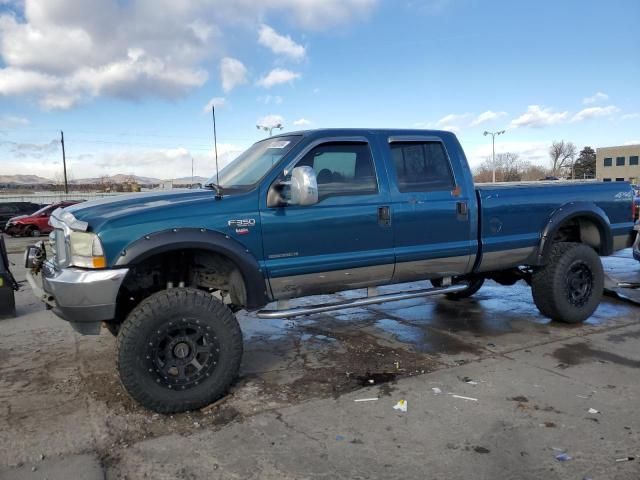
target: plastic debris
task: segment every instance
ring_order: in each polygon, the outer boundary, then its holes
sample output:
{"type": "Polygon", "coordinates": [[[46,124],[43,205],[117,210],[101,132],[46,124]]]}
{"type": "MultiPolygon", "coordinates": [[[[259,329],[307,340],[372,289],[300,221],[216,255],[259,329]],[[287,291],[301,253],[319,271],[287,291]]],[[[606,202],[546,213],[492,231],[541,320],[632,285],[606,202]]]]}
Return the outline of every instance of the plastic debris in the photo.
{"type": "Polygon", "coordinates": [[[614,461],[618,462],[622,462],[631,461],[635,460],[635,457],[631,456],[629,456],[627,457],[619,458],[614,461]]]}
{"type": "Polygon", "coordinates": [[[441,394],[442,392],[442,390],[440,388],[436,387],[432,387],[432,390],[434,394],[441,394]]]}
{"type": "Polygon", "coordinates": [[[395,406],[393,408],[402,412],[407,412],[408,404],[406,400],[402,399],[403,400],[399,400],[395,406]]]}
{"type": "Polygon", "coordinates": [[[373,398],[369,398],[355,399],[354,402],[365,402],[376,401],[380,398],[376,397],[371,397],[373,398]]]}
{"type": "Polygon", "coordinates": [[[596,414],[600,413],[599,411],[593,408],[589,408],[588,411],[588,413],[592,414],[596,414]]]}
{"type": "Polygon", "coordinates": [[[463,396],[455,394],[453,394],[452,397],[455,398],[464,399],[462,400],[476,401],[477,403],[478,399],[476,398],[463,396]]]}
{"type": "Polygon", "coordinates": [[[341,435],[336,435],[335,439],[338,441],[340,441],[344,440],[345,437],[341,435]]]}
{"type": "Polygon", "coordinates": [[[555,459],[558,461],[563,462],[568,461],[572,459],[573,458],[566,453],[561,453],[557,455],[556,454],[555,459]]]}

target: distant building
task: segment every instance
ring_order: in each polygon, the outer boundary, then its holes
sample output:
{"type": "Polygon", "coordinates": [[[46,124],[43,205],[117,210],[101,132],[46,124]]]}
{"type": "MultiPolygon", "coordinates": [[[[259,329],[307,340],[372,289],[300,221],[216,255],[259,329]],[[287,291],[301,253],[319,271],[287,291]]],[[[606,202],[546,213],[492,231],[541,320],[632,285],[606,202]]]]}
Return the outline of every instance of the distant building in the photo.
{"type": "Polygon", "coordinates": [[[596,149],[596,179],[603,181],[628,181],[635,184],[640,183],[640,166],[639,162],[640,152],[640,144],[634,145],[605,147],[596,149]]]}

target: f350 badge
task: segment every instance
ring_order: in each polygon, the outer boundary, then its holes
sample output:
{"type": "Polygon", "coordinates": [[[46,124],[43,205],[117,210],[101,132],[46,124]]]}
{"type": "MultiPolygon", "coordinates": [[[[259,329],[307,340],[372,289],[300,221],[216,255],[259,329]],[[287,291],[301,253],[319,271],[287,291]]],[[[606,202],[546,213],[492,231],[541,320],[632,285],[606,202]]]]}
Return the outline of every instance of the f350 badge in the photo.
{"type": "Polygon", "coordinates": [[[250,233],[249,227],[253,227],[256,223],[255,219],[249,218],[251,219],[234,219],[228,221],[228,226],[234,228],[236,233],[240,235],[244,235],[250,233]]]}

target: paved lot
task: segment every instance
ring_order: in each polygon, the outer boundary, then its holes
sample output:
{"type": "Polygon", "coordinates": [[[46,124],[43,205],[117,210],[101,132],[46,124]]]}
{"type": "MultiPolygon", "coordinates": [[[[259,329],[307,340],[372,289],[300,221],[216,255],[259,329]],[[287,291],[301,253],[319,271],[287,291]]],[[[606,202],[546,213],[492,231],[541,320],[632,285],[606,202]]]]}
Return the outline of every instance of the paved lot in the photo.
{"type": "MultiPolygon", "coordinates": [[[[119,384],[114,367],[114,339],[105,329],[99,337],[81,337],[37,303],[26,285],[17,295],[18,318],[0,321],[0,478],[375,478],[470,478],[640,479],[640,382],[640,309],[631,302],[608,297],[587,324],[576,326],[549,323],[532,305],[530,291],[524,283],[505,288],[489,282],[473,299],[457,302],[440,299],[417,299],[286,321],[268,321],[241,314],[246,350],[240,379],[226,400],[197,412],[166,417],[150,413],[132,402],[119,384]],[[392,408],[401,398],[409,402],[406,414],[392,408]],[[564,452],[572,459],[561,463],[554,457],[564,452]],[[353,400],[374,397],[378,401],[358,402],[353,400]],[[616,462],[624,457],[636,457],[634,461],[616,462]]],[[[640,265],[624,254],[606,261],[608,272],[627,281],[640,277],[640,265]]],[[[10,239],[10,251],[21,251],[26,241],[10,239]]],[[[19,281],[25,279],[22,267],[14,267],[19,281]]],[[[10,259],[20,264],[20,254],[13,253],[10,259]]]]}

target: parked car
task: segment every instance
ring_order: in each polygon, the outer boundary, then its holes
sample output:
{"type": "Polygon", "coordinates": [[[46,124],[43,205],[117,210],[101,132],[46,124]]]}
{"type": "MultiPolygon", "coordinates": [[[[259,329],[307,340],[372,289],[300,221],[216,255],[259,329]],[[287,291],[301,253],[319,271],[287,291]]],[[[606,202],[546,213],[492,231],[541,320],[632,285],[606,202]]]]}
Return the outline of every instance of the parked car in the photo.
{"type": "Polygon", "coordinates": [[[543,315],[560,322],[581,323],[594,312],[603,294],[604,275],[600,257],[631,245],[633,192],[626,182],[539,182],[474,186],[471,171],[458,139],[450,132],[415,130],[326,129],[278,135],[257,143],[214,176],[207,189],[139,194],[88,202],[52,214],[54,256],[46,261],[43,242],[29,247],[24,258],[33,292],[82,334],[99,334],[102,322],[117,336],[117,365],[122,383],[133,398],[152,410],[165,413],[197,409],[223,396],[237,375],[243,352],[242,334],[234,313],[241,309],[256,311],[259,318],[280,319],[391,301],[443,294],[455,300],[473,295],[487,278],[509,286],[522,279],[532,286],[533,301],[543,315]],[[293,307],[264,308],[271,301],[419,280],[431,280],[433,287],[379,294],[372,287],[366,296],[336,302],[293,307]],[[43,289],[36,282],[41,273],[43,289]]]}
{"type": "Polygon", "coordinates": [[[41,208],[42,208],[42,205],[30,202],[7,202],[3,203],[0,203],[0,231],[3,231],[8,221],[13,217],[20,215],[29,215],[41,208]]]}
{"type": "Polygon", "coordinates": [[[30,236],[37,237],[51,232],[52,228],[49,224],[49,219],[53,211],[59,208],[64,208],[79,203],[79,201],[63,201],[51,205],[45,206],[30,215],[22,215],[9,219],[5,227],[5,233],[14,236],[30,236]]]}

